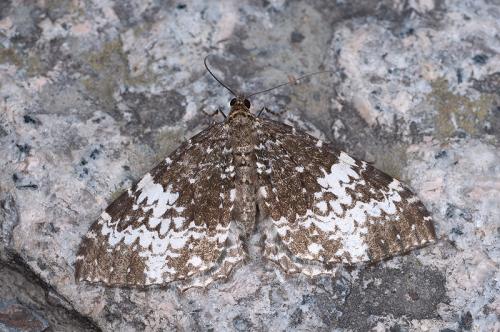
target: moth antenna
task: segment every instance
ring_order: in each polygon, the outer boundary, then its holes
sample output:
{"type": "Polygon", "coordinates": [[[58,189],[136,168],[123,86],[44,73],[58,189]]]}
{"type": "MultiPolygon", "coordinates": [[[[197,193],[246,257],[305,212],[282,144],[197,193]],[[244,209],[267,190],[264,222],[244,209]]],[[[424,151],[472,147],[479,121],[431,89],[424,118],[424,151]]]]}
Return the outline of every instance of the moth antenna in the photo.
{"type": "Polygon", "coordinates": [[[207,60],[209,56],[208,54],[204,59],[204,64],[206,68],[206,69],[215,80],[229,91],[236,97],[238,97],[238,95],[230,88],[215,76],[215,75],[209,68],[207,62],[207,60]]]}
{"type": "Polygon", "coordinates": [[[333,71],[329,70],[325,70],[327,71],[320,71],[307,74],[295,79],[291,80],[288,82],[280,84],[271,88],[256,92],[246,96],[246,98],[248,98],[254,96],[258,94],[265,93],[270,91],[287,85],[294,84],[300,80],[315,75],[325,73],[333,73],[333,71]]]}

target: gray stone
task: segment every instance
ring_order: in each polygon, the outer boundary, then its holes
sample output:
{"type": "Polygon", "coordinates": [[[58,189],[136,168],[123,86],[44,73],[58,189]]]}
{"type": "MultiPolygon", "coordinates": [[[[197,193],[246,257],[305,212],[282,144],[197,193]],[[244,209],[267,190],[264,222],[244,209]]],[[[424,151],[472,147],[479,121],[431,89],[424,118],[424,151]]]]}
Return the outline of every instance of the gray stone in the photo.
{"type": "Polygon", "coordinates": [[[500,301],[499,294],[500,147],[500,97],[498,86],[500,13],[498,1],[378,1],[277,1],[209,2],[195,0],[177,3],[130,0],[99,2],[29,2],[14,0],[0,3],[0,299],[22,298],[21,304],[41,314],[53,330],[117,330],[158,331],[181,330],[385,330],[396,331],[499,330],[500,301]],[[332,70],[334,74],[317,75],[301,83],[251,98],[254,109],[288,110],[280,120],[294,124],[409,183],[434,216],[439,243],[373,266],[340,268],[333,279],[283,275],[277,267],[255,259],[239,269],[227,280],[204,290],[194,289],[181,293],[171,286],[144,289],[118,289],[74,282],[74,258],[82,236],[104,208],[126,188],[182,142],[215,119],[205,116],[219,107],[226,112],[230,95],[205,72],[202,59],[208,54],[212,69],[235,90],[247,92],[258,91],[312,71],[332,70]]]}
{"type": "Polygon", "coordinates": [[[7,265],[5,261],[0,264],[0,331],[9,331],[97,331],[100,329],[87,318],[80,315],[72,308],[71,304],[64,299],[52,289],[50,285],[41,280],[31,271],[30,271],[18,257],[12,257],[7,265]]]}
{"type": "Polygon", "coordinates": [[[41,332],[47,329],[48,325],[47,321],[34,311],[14,301],[9,301],[5,302],[0,300],[0,330],[8,332],[41,332]]]}

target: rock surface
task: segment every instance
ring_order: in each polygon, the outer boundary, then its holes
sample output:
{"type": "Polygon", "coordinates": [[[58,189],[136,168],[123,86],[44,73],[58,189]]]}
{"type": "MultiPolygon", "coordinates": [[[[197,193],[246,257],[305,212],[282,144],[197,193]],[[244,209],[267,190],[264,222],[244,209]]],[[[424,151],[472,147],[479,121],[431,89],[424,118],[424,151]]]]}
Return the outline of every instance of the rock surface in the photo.
{"type": "Polygon", "coordinates": [[[19,331],[40,332],[48,328],[48,322],[38,316],[39,315],[31,310],[13,301],[10,301],[5,303],[0,302],[0,328],[3,331],[19,331]]]}
{"type": "Polygon", "coordinates": [[[168,1],[1,1],[0,7],[0,303],[14,300],[49,323],[48,331],[83,330],[125,331],[204,330],[299,330],[484,331],[499,330],[500,196],[500,2],[493,0],[449,2],[434,0],[386,1],[250,1],[244,2],[168,1]],[[287,76],[322,70],[334,70],[334,75],[318,75],[307,82],[253,98],[254,109],[288,110],[281,120],[301,127],[409,183],[432,213],[440,240],[437,244],[373,266],[340,270],[334,279],[284,275],[275,266],[256,260],[241,268],[227,281],[204,290],[193,289],[181,294],[173,287],[134,290],[75,283],[73,275],[76,249],[89,226],[115,197],[185,139],[213,121],[203,113],[227,106],[230,95],[204,72],[203,59],[208,53],[214,70],[231,86],[243,91],[255,91],[288,80],[287,76]]]}

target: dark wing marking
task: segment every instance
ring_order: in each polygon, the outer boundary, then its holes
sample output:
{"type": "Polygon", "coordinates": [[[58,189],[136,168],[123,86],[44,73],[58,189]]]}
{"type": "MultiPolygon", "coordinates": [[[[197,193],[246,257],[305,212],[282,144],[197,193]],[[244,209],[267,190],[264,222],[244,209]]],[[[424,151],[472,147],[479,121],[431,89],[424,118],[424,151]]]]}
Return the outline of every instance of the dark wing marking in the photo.
{"type": "Polygon", "coordinates": [[[311,136],[281,123],[259,119],[256,124],[259,144],[256,148],[259,189],[259,207],[271,219],[284,250],[266,248],[265,252],[269,258],[276,261],[292,273],[305,268],[304,261],[322,263],[305,272],[310,274],[325,273],[325,268],[334,263],[354,263],[380,260],[424,245],[436,239],[432,220],[424,206],[412,192],[398,181],[363,161],[357,160],[311,136]]]}
{"type": "Polygon", "coordinates": [[[227,127],[223,124],[215,124],[186,142],[147,174],[136,184],[112,203],[92,226],[84,239],[78,252],[76,264],[76,279],[113,285],[139,285],[161,284],[184,279],[207,272],[216,277],[224,276],[241,259],[232,248],[224,248],[229,231],[230,215],[233,205],[231,194],[233,187],[232,173],[228,170],[232,162],[232,156],[227,135],[227,127]]]}

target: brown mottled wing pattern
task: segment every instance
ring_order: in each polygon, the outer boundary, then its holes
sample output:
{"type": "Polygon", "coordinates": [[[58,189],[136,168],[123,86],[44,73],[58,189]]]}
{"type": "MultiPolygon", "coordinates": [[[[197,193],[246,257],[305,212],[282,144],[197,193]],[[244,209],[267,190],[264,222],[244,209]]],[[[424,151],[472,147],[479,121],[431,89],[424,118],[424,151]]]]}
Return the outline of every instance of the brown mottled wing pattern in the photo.
{"type": "Polygon", "coordinates": [[[137,183],[112,203],[92,226],[83,241],[77,256],[76,271],[76,279],[115,285],[129,285],[136,286],[167,283],[172,281],[185,279],[193,276],[210,274],[215,277],[224,276],[241,257],[224,247],[229,232],[230,216],[233,205],[231,194],[234,173],[231,173],[232,156],[228,144],[228,130],[226,124],[216,124],[192,138],[154,168],[137,183]]]}
{"type": "Polygon", "coordinates": [[[259,119],[255,124],[259,144],[256,149],[259,190],[259,207],[271,220],[279,243],[273,247],[273,241],[266,241],[265,255],[278,263],[289,272],[302,272],[313,275],[323,273],[334,263],[354,263],[380,260],[424,245],[436,239],[431,218],[423,205],[413,193],[400,182],[363,161],[357,160],[311,136],[281,123],[259,119]],[[305,262],[315,263],[313,267],[306,267],[305,262]]]}

